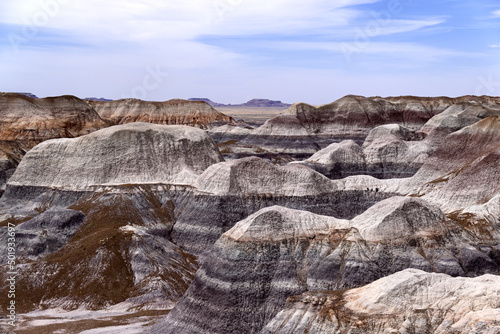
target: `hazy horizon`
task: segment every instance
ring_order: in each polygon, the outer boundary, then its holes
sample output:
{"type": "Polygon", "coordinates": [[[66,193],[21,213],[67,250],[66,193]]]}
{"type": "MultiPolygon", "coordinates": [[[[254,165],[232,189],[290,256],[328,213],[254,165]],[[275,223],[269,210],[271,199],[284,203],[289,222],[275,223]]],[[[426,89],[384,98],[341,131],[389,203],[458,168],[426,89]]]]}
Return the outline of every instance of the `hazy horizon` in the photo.
{"type": "Polygon", "coordinates": [[[71,94],[82,98],[91,97],[117,99],[128,97],[162,101],[174,98],[208,98],[215,102],[238,105],[254,98],[264,98],[288,103],[303,102],[317,105],[329,103],[348,94],[368,96],[431,96],[500,95],[500,4],[487,0],[472,3],[460,0],[427,1],[369,0],[314,1],[276,0],[271,3],[259,0],[123,1],[114,0],[81,2],[69,0],[9,1],[0,3],[0,66],[2,74],[0,91],[29,92],[41,97],[71,94]]]}

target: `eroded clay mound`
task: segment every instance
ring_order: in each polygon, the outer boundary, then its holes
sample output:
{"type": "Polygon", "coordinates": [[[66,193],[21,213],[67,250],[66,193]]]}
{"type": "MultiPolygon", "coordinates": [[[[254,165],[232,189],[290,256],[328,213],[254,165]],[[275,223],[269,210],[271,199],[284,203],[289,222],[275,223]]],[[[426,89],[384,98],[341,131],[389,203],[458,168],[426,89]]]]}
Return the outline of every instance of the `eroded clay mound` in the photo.
{"type": "Polygon", "coordinates": [[[427,273],[413,269],[408,269],[376,281],[364,287],[345,291],[306,293],[300,296],[289,298],[285,307],[260,333],[265,334],[327,334],[341,334],[354,332],[379,334],[386,333],[399,333],[403,334],[422,333],[445,334],[449,333],[464,334],[475,333],[492,334],[500,332],[500,310],[498,302],[500,295],[500,276],[486,275],[475,278],[453,278],[444,274],[427,273]]]}

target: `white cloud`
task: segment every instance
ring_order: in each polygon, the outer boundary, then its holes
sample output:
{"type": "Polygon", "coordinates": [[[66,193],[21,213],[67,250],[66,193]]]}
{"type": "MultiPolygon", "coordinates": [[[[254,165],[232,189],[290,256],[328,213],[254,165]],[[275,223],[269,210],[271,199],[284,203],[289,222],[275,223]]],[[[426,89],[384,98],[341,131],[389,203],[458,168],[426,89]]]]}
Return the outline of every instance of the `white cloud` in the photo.
{"type": "Polygon", "coordinates": [[[492,44],[488,46],[491,48],[500,48],[500,43],[496,43],[498,44],[492,44]]]}
{"type": "Polygon", "coordinates": [[[494,12],[492,13],[494,17],[496,17],[500,18],[500,10],[494,10],[496,11],[492,11],[494,12]]]}
{"type": "MultiPolygon", "coordinates": [[[[157,90],[148,93],[150,99],[205,96],[224,102],[242,102],[253,97],[266,97],[286,100],[291,103],[297,100],[330,102],[330,98],[321,101],[321,96],[329,96],[333,99],[347,93],[380,95],[379,77],[375,78],[368,72],[361,74],[342,69],[347,66],[342,54],[342,41],[353,44],[359,30],[369,36],[369,43],[357,48],[354,68],[368,68],[420,66],[450,57],[471,55],[441,48],[414,43],[405,33],[441,26],[445,19],[430,15],[408,19],[410,10],[392,16],[382,24],[367,12],[367,6],[357,7],[352,5],[376,3],[380,0],[119,0],[24,0],[22,1],[0,1],[0,22],[16,25],[35,25],[39,33],[22,46],[18,54],[2,46],[0,50],[0,68],[5,89],[20,91],[32,91],[41,95],[76,94],[82,97],[95,95],[116,98],[128,93],[143,80],[147,67],[160,66],[169,75],[157,90]],[[208,45],[209,38],[215,40],[214,45],[223,45],[226,40],[237,40],[252,52],[248,54],[231,43],[227,47],[208,45]],[[268,53],[290,50],[282,53],[291,59],[290,64],[282,64],[280,58],[267,61],[268,53]],[[347,85],[336,91],[326,85],[333,77],[347,85]],[[59,4],[49,9],[40,7],[41,3],[59,4]],[[326,67],[320,68],[316,61],[320,56],[326,67]],[[398,43],[384,36],[397,35],[398,43]],[[280,92],[277,96],[269,96],[267,92],[280,92]],[[357,90],[362,84],[370,89],[357,90]],[[305,57],[301,51],[311,51],[305,57]],[[382,66],[372,66],[378,61],[382,66]]],[[[393,79],[393,93],[418,93],[419,80],[410,80],[404,75],[395,70],[387,75],[387,82],[393,79]],[[406,81],[415,83],[406,92],[397,89],[406,81]]],[[[427,90],[427,79],[422,79],[427,90]]]]}

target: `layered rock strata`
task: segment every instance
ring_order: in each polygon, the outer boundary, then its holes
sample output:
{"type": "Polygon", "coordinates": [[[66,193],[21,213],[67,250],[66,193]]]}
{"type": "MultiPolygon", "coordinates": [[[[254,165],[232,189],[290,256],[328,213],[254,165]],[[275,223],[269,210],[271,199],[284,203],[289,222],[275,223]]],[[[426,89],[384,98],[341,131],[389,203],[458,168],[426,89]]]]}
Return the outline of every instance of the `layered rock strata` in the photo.
{"type": "Polygon", "coordinates": [[[376,127],[368,133],[361,150],[350,141],[332,144],[300,163],[308,166],[331,178],[342,178],[350,175],[363,174],[374,176],[378,178],[397,178],[413,176],[425,162],[442,143],[448,135],[491,116],[500,115],[500,109],[486,106],[473,102],[454,104],[443,112],[433,117],[418,131],[414,131],[397,124],[389,124],[376,127]]]}
{"type": "Polygon", "coordinates": [[[500,102],[497,98],[466,96],[454,99],[441,97],[434,98],[416,97],[383,98],[378,97],[367,97],[348,95],[330,104],[315,107],[304,103],[295,103],[281,115],[271,119],[241,141],[259,147],[268,151],[277,153],[287,149],[294,149],[296,153],[311,153],[316,145],[323,149],[332,143],[348,139],[354,140],[361,145],[371,129],[378,126],[388,124],[398,124],[413,131],[417,130],[433,117],[441,113],[454,104],[461,103],[465,105],[483,105],[487,108],[498,108],[500,102]],[[301,145],[305,148],[300,150],[301,145]]]}
{"type": "Polygon", "coordinates": [[[415,269],[408,269],[376,281],[364,287],[343,291],[319,292],[308,292],[303,295],[289,298],[285,307],[260,333],[265,334],[314,334],[375,333],[399,333],[403,334],[418,333],[444,334],[449,333],[463,334],[476,333],[492,334],[500,332],[500,308],[498,302],[500,295],[500,276],[486,275],[475,278],[453,278],[447,275],[423,272],[415,269]]]}
{"type": "Polygon", "coordinates": [[[14,161],[19,162],[25,152],[44,140],[55,138],[72,138],[87,134],[110,125],[98,116],[95,110],[84,101],[72,96],[64,96],[35,99],[21,94],[11,93],[0,93],[0,149],[14,161]]]}
{"type": "Polygon", "coordinates": [[[212,251],[206,256],[189,289],[165,320],[148,333],[257,333],[283,308],[286,298],[299,292],[345,289],[360,286],[407,268],[415,268],[429,272],[434,271],[454,275],[468,275],[475,276],[487,273],[500,273],[499,261],[492,252],[478,250],[458,224],[447,220],[439,208],[417,198],[395,197],[380,202],[350,221],[275,206],[263,209],[239,222],[216,242],[212,251]]]}

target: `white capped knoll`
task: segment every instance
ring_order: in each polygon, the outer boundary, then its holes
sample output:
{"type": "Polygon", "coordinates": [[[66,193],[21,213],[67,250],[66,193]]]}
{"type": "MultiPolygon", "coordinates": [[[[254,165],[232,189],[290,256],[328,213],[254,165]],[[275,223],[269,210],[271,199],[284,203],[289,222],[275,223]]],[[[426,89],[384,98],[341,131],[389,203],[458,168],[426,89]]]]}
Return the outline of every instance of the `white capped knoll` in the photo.
{"type": "Polygon", "coordinates": [[[407,269],[376,281],[364,287],[343,291],[319,292],[307,292],[302,295],[289,298],[285,307],[259,334],[327,334],[368,333],[378,334],[394,333],[403,334],[425,333],[432,334],[496,334],[500,332],[500,276],[486,275],[474,278],[451,277],[444,274],[428,273],[414,269],[407,269]]]}
{"type": "Polygon", "coordinates": [[[86,190],[93,186],[154,183],[189,184],[209,166],[222,160],[216,146],[203,130],[185,126],[168,126],[145,123],[133,123],[111,127],[74,139],[61,139],[45,141],[28,152],[9,181],[9,186],[31,186],[73,190],[86,190]]]}
{"type": "Polygon", "coordinates": [[[292,162],[291,164],[301,164],[309,167],[330,178],[339,179],[351,175],[363,174],[366,173],[366,162],[365,155],[361,147],[354,140],[346,140],[339,143],[334,143],[319,151],[314,154],[309,158],[303,161],[292,162]]]}
{"type": "Polygon", "coordinates": [[[270,193],[278,195],[296,196],[313,195],[318,195],[323,193],[332,192],[335,188],[330,180],[324,176],[308,168],[298,165],[277,166],[269,161],[255,157],[251,157],[215,164],[206,169],[194,185],[198,191],[215,194],[263,194],[270,193]]]}

